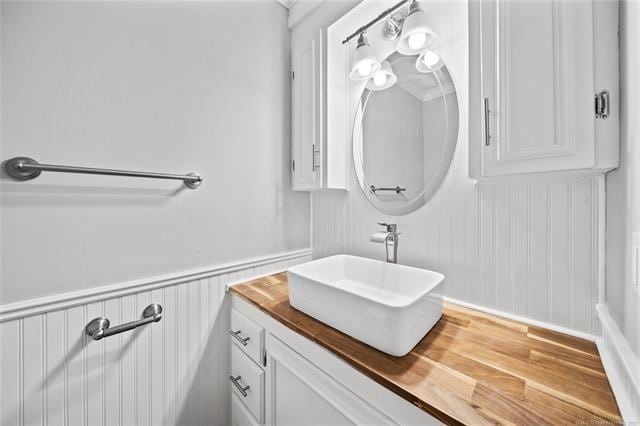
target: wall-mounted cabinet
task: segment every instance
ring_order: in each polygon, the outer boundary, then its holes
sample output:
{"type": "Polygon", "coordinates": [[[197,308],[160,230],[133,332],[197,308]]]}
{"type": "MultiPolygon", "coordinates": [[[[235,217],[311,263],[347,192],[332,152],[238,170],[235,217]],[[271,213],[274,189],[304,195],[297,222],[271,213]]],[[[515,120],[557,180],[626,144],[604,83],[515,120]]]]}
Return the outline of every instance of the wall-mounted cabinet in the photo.
{"type": "Polygon", "coordinates": [[[323,75],[323,38],[322,29],[319,29],[313,38],[292,48],[291,56],[292,78],[292,162],[291,166],[292,180],[292,190],[313,190],[322,188],[324,162],[322,157],[324,137],[323,96],[324,92],[323,75]]]}
{"type": "Polygon", "coordinates": [[[507,0],[485,0],[470,3],[470,75],[471,79],[470,110],[471,177],[480,178],[529,173],[587,170],[607,171],[618,166],[617,2],[549,0],[515,2],[507,0]],[[608,109],[607,119],[597,116],[596,107],[608,109]],[[603,89],[608,91],[609,105],[602,105],[607,99],[596,97],[603,89]]]}
{"type": "MultiPolygon", "coordinates": [[[[334,89],[327,77],[327,61],[329,46],[327,46],[327,28],[360,1],[358,0],[336,2],[330,1],[297,1],[289,12],[289,27],[291,31],[291,85],[292,91],[291,110],[291,182],[293,190],[310,191],[325,189],[347,189],[349,164],[347,159],[350,147],[345,143],[346,138],[331,138],[331,119],[327,114],[329,105],[333,101],[335,93],[340,97],[344,96],[343,92],[334,89]]],[[[343,47],[337,46],[341,52],[343,47]]]]}

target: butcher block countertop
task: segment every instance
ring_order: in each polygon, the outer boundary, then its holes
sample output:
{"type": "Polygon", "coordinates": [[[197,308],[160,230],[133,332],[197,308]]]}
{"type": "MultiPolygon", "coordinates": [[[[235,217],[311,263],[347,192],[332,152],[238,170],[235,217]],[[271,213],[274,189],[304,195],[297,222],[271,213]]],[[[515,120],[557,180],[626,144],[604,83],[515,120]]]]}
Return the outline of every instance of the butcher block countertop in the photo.
{"type": "Polygon", "coordinates": [[[500,424],[541,425],[623,423],[595,344],[589,341],[451,304],[445,302],[443,316],[435,326],[409,354],[400,358],[387,355],[336,330],[292,308],[289,302],[286,272],[232,286],[230,292],[239,296],[294,331],[328,349],[365,375],[443,422],[451,424],[500,424]]]}

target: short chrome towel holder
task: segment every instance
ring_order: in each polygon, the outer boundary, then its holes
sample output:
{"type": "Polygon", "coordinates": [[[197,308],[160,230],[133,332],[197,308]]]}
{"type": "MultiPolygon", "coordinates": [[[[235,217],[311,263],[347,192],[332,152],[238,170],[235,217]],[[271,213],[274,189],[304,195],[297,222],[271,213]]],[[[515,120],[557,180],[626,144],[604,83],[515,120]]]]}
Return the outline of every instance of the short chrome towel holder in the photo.
{"type": "Polygon", "coordinates": [[[394,187],[377,187],[374,185],[370,185],[370,189],[374,194],[378,191],[392,191],[397,193],[398,195],[402,192],[406,191],[406,188],[402,188],[398,186],[394,187]]]}
{"type": "Polygon", "coordinates": [[[165,179],[182,180],[187,187],[191,189],[195,189],[201,185],[203,178],[196,173],[191,173],[184,175],[148,172],[122,170],[82,167],[61,165],[45,164],[41,164],[29,157],[16,157],[6,161],[5,166],[6,173],[16,180],[24,181],[37,178],[43,171],[52,172],[86,174],[103,175],[165,179]]]}
{"type": "Polygon", "coordinates": [[[105,317],[99,317],[92,320],[85,326],[85,333],[94,340],[98,340],[123,332],[128,331],[146,324],[160,321],[162,317],[162,306],[158,304],[151,304],[143,310],[143,319],[138,320],[111,327],[110,326],[110,321],[105,317]]]}

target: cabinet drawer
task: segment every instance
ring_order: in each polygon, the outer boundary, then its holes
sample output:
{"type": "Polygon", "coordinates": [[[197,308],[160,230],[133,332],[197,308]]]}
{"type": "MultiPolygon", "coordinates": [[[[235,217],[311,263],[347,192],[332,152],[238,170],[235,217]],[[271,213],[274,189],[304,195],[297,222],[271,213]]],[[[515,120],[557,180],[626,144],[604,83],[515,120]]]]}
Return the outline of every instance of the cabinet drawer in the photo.
{"type": "Polygon", "coordinates": [[[256,420],[249,412],[243,403],[239,399],[235,394],[231,394],[231,422],[232,426],[257,426],[256,420]]]}
{"type": "Polygon", "coordinates": [[[264,399],[264,371],[257,365],[245,354],[241,351],[237,345],[231,345],[231,375],[229,378],[232,392],[244,405],[258,423],[263,423],[264,399]]]}
{"type": "Polygon", "coordinates": [[[254,322],[234,309],[232,309],[231,314],[230,326],[231,340],[249,356],[253,360],[260,365],[262,365],[262,359],[264,351],[264,329],[254,322]]]}

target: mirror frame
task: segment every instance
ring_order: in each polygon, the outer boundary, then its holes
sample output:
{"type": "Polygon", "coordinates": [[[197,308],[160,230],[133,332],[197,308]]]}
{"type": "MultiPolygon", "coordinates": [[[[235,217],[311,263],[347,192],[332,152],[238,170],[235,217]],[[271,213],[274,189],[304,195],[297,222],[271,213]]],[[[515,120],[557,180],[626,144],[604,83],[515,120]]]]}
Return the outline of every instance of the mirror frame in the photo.
{"type": "MultiPolygon", "coordinates": [[[[458,115],[457,125],[454,130],[450,124],[449,114],[445,114],[446,120],[445,145],[442,154],[432,178],[421,193],[404,205],[391,206],[382,201],[371,191],[364,171],[363,158],[363,132],[362,123],[368,100],[372,92],[364,86],[357,105],[354,119],[352,137],[353,163],[360,188],[368,200],[376,209],[385,214],[395,216],[406,215],[415,211],[424,206],[435,194],[442,185],[451,166],[460,134],[460,102],[458,98],[458,89],[446,63],[441,57],[447,71],[451,76],[451,84],[453,85],[458,115]],[[447,143],[452,130],[456,132],[455,140],[451,143],[447,143]]],[[[443,92],[444,109],[448,111],[447,98],[448,94],[443,92]]],[[[442,83],[439,87],[442,91],[442,83]]],[[[394,55],[395,51],[388,56],[394,55]]]]}

